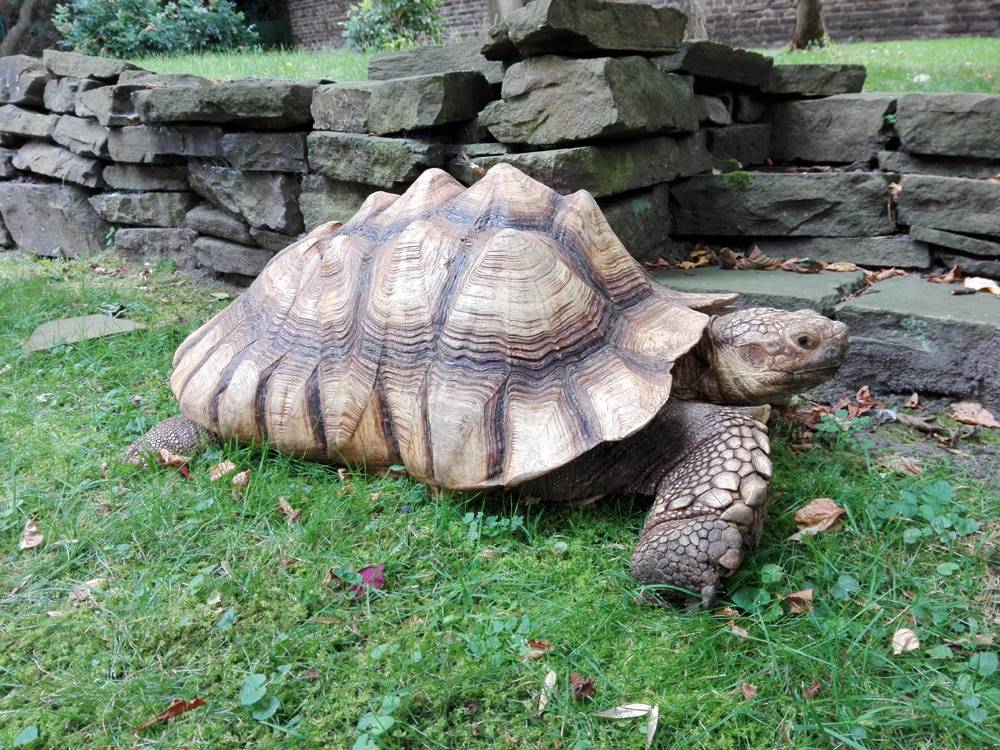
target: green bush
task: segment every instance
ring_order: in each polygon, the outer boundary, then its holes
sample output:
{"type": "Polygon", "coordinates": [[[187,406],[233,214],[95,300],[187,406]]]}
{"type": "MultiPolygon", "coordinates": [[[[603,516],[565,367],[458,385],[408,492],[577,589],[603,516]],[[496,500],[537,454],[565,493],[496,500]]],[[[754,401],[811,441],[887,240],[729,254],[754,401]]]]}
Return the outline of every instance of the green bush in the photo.
{"type": "Polygon", "coordinates": [[[349,7],[348,18],[344,23],[344,35],[351,47],[364,51],[397,50],[416,45],[420,41],[439,43],[443,37],[443,19],[437,14],[443,0],[364,0],[349,7]]]}
{"type": "Polygon", "coordinates": [[[123,58],[154,54],[164,54],[225,49],[256,44],[258,39],[256,30],[230,0],[178,0],[164,3],[159,0],[68,0],[56,8],[53,18],[54,25],[62,36],[64,46],[82,53],[123,58]]]}

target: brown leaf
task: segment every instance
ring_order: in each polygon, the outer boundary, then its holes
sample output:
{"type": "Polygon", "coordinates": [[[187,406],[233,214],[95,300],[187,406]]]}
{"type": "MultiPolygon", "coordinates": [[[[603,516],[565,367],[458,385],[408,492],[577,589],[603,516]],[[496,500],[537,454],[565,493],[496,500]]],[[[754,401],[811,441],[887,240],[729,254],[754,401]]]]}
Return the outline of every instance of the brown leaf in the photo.
{"type": "Polygon", "coordinates": [[[825,270],[835,272],[850,272],[857,271],[858,267],[855,263],[849,262],[835,262],[827,264],[826,263],[825,270]]]}
{"type": "Polygon", "coordinates": [[[781,270],[804,274],[811,274],[818,273],[824,268],[823,263],[807,258],[792,258],[783,262],[780,266],[781,270]]]}
{"type": "Polygon", "coordinates": [[[957,265],[953,265],[945,274],[932,275],[927,278],[927,281],[931,283],[942,284],[960,283],[962,281],[963,275],[961,268],[957,265]]]}
{"type": "Polygon", "coordinates": [[[917,392],[913,392],[904,404],[905,408],[916,409],[922,408],[919,395],[917,392]]]}
{"type": "Polygon", "coordinates": [[[969,277],[964,280],[964,287],[977,292],[984,291],[1000,297],[1000,285],[995,280],[978,277],[969,277]]]}
{"type": "Polygon", "coordinates": [[[751,700],[756,697],[757,693],[757,688],[755,684],[751,683],[743,683],[740,688],[743,696],[747,700],[751,700]]]}
{"type": "Polygon", "coordinates": [[[1000,428],[1000,423],[990,411],[977,402],[965,401],[953,403],[949,408],[948,415],[953,419],[961,423],[992,428],[1000,428]]]}
{"type": "Polygon", "coordinates": [[[136,735],[144,730],[157,724],[162,723],[204,705],[206,701],[202,698],[198,697],[191,701],[180,699],[174,700],[166,710],[151,720],[138,727],[135,731],[136,735]]]}
{"type": "Polygon", "coordinates": [[[593,697],[595,690],[594,686],[595,682],[594,678],[585,677],[578,673],[574,672],[570,674],[570,681],[573,698],[578,701],[588,700],[593,697]]]}
{"type": "Polygon", "coordinates": [[[542,689],[539,694],[538,713],[539,715],[544,712],[550,697],[554,693],[557,678],[556,673],[550,670],[546,675],[543,681],[542,689]]]}
{"type": "Polygon", "coordinates": [[[215,464],[209,468],[209,475],[210,481],[216,481],[232,472],[236,469],[236,464],[228,459],[215,464]]]}
{"type": "Polygon", "coordinates": [[[231,491],[233,499],[239,499],[245,491],[249,483],[251,473],[249,469],[234,475],[231,481],[231,491]]]}
{"type": "Polygon", "coordinates": [[[921,645],[919,639],[913,631],[907,628],[901,628],[894,633],[892,639],[892,650],[894,655],[898,655],[918,649],[921,645]]]}
{"type": "Polygon", "coordinates": [[[711,613],[715,616],[733,620],[738,618],[740,614],[735,608],[727,606],[716,610],[711,613]]]}
{"type": "Polygon", "coordinates": [[[728,247],[724,247],[719,252],[719,267],[725,269],[733,269],[738,267],[743,259],[742,253],[737,252],[728,247]]]}
{"type": "Polygon", "coordinates": [[[751,250],[746,259],[747,268],[753,270],[773,270],[781,266],[784,261],[780,259],[769,257],[762,252],[759,247],[755,245],[751,250]]]}
{"type": "Polygon", "coordinates": [[[158,461],[161,466],[166,467],[172,466],[177,467],[184,466],[190,461],[190,457],[172,453],[172,452],[165,448],[161,448],[158,453],[158,461]]]}
{"type": "Polygon", "coordinates": [[[739,626],[734,623],[730,623],[729,629],[733,634],[742,639],[748,638],[748,631],[744,628],[739,626]]]}
{"type": "Polygon", "coordinates": [[[807,614],[813,610],[813,598],[814,590],[810,588],[788,594],[783,597],[789,606],[789,612],[792,614],[807,614]]]}
{"type": "Polygon", "coordinates": [[[942,434],[947,432],[946,428],[938,421],[937,417],[932,416],[924,417],[920,417],[903,413],[897,413],[896,420],[901,423],[925,433],[932,434],[942,434]]]}
{"type": "Polygon", "coordinates": [[[918,476],[925,472],[919,460],[911,456],[906,456],[897,454],[880,457],[876,464],[885,470],[896,473],[918,476]]]}
{"type": "Polygon", "coordinates": [[[866,271],[864,280],[866,285],[872,285],[893,277],[902,276],[907,276],[906,271],[896,268],[890,268],[886,269],[881,269],[877,271],[866,271]]]}
{"type": "Polygon", "coordinates": [[[337,469],[338,478],[343,482],[347,482],[351,479],[351,475],[346,468],[341,467],[337,469]]]}
{"type": "Polygon", "coordinates": [[[286,517],[288,525],[292,525],[298,522],[302,512],[301,509],[297,509],[293,508],[287,499],[283,496],[277,496],[278,512],[286,517]]]}
{"type": "Polygon", "coordinates": [[[528,641],[528,650],[524,656],[525,659],[534,660],[541,658],[553,650],[553,646],[546,641],[538,639],[532,639],[528,641]]]}
{"type": "Polygon", "coordinates": [[[802,537],[812,535],[835,528],[841,517],[847,512],[839,506],[830,498],[817,498],[795,513],[795,521],[799,531],[788,538],[789,541],[801,541],[802,537]]]}
{"type": "Polygon", "coordinates": [[[44,537],[36,520],[30,518],[25,524],[19,543],[19,550],[25,550],[37,547],[43,543],[44,537]]]}

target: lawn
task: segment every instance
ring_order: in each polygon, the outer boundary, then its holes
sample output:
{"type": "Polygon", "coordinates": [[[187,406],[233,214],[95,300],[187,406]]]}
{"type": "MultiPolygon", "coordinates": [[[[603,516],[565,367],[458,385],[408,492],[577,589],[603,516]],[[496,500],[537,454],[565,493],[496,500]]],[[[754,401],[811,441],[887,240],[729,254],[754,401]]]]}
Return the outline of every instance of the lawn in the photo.
{"type": "Polygon", "coordinates": [[[741,750],[748,748],[965,748],[997,746],[1000,697],[994,636],[998,627],[997,519],[1000,499],[944,459],[926,462],[922,476],[880,473],[868,446],[841,420],[828,423],[817,448],[793,455],[787,426],[774,425],[775,502],[762,547],[748,557],[717,614],[641,605],[626,566],[643,519],[644,506],[625,497],[576,510],[436,495],[405,478],[338,472],[254,448],[224,445],[191,462],[189,479],[175,468],[139,470],[115,462],[122,447],[175,409],[166,384],[174,347],[204,318],[227,303],[229,289],[160,267],[148,270],[105,255],[82,262],[0,256],[0,747],[57,748],[465,748],[643,748],[646,720],[610,721],[594,713],[631,700],[660,706],[654,748],[741,750]],[[127,316],[149,326],[141,331],[24,356],[20,345],[36,325],[56,317],[97,313],[102,305],[124,305],[127,316]],[[831,497],[848,511],[840,529],[790,543],[794,512],[815,497],[831,497]],[[226,458],[252,474],[244,492],[233,494],[228,477],[212,483],[208,467],[226,458]],[[206,704],[135,736],[134,730],[181,698],[206,704]],[[360,569],[385,564],[385,586],[355,595],[360,569]],[[781,594],[813,588],[813,611],[794,615],[781,594]],[[891,639],[898,628],[913,629],[920,648],[894,656],[891,639]],[[592,699],[574,700],[569,675],[575,672],[595,680],[592,699]],[[40,546],[20,551],[21,530],[34,518],[45,540],[40,546]],[[558,678],[550,702],[539,717],[538,693],[549,670],[558,678]],[[533,638],[551,644],[551,651],[526,659],[533,638]],[[293,524],[279,510],[280,497],[302,514],[293,524]]]}
{"type": "Polygon", "coordinates": [[[327,52],[300,50],[267,49],[255,52],[224,52],[170,56],[157,56],[132,59],[134,63],[146,69],[161,73],[183,73],[200,75],[213,80],[237,79],[250,77],[316,80],[325,79],[337,81],[363,80],[367,78],[367,55],[345,49],[327,52]]]}

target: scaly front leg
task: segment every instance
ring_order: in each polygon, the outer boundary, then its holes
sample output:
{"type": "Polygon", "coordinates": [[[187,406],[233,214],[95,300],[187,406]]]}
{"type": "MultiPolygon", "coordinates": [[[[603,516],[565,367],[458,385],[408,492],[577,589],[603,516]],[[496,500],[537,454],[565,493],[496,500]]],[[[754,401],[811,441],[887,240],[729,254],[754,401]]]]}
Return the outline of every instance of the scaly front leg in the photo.
{"type": "Polygon", "coordinates": [[[157,454],[162,448],[174,453],[191,456],[199,452],[215,439],[214,434],[182,416],[175,416],[162,421],[130,445],[123,454],[123,461],[139,466],[146,466],[146,456],[157,454]]]}

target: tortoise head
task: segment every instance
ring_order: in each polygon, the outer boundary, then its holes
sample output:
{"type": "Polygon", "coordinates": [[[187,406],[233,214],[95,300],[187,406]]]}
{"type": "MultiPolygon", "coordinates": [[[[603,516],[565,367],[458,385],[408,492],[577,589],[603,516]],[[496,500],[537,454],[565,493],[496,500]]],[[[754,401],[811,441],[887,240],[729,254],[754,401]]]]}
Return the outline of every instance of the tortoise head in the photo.
{"type": "Polygon", "coordinates": [[[770,308],[752,308],[712,318],[700,348],[706,373],[700,380],[704,395],[717,404],[746,405],[778,402],[819,384],[833,376],[845,359],[848,343],[846,325],[809,310],[789,311],[770,308]]]}

